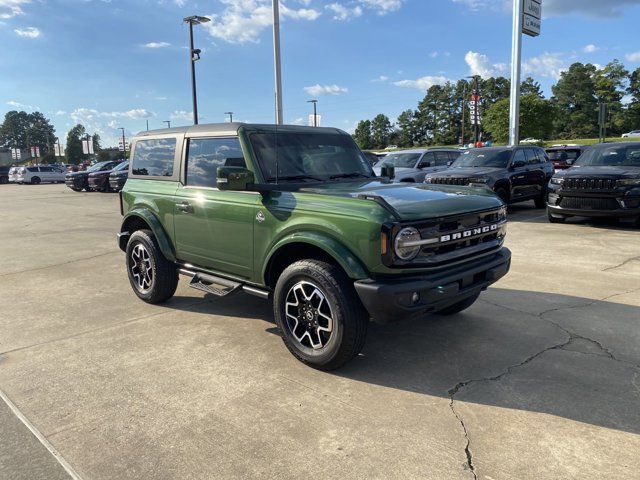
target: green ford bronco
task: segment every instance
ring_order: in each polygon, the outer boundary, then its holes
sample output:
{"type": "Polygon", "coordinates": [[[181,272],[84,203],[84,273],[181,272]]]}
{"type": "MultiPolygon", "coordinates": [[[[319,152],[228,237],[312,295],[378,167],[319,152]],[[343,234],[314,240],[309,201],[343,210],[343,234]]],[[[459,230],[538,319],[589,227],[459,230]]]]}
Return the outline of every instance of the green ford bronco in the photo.
{"type": "MultiPolygon", "coordinates": [[[[179,273],[190,278],[190,286],[219,297],[242,292],[272,300],[275,320],[290,353],[306,364],[324,370],[337,368],[358,354],[363,347],[369,320],[384,322],[428,313],[453,314],[472,306],[481,292],[509,271],[511,252],[502,246],[506,232],[506,210],[502,201],[486,189],[441,185],[394,183],[388,178],[376,177],[369,162],[348,134],[339,129],[229,123],[141,132],[133,141],[129,177],[120,195],[123,220],[117,242],[125,253],[128,277],[135,294],[148,303],[164,302],[175,294],[179,273]]],[[[391,168],[382,174],[394,176],[391,168]]]]}

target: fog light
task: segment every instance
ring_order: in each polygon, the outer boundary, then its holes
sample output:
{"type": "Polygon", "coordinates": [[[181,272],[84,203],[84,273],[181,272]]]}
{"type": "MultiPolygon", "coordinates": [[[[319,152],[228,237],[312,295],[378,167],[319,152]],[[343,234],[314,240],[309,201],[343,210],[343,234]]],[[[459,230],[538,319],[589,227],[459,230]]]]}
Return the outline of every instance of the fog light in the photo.
{"type": "Polygon", "coordinates": [[[412,297],[412,301],[415,305],[416,304],[420,301],[420,296],[418,292],[413,292],[412,297]]]}

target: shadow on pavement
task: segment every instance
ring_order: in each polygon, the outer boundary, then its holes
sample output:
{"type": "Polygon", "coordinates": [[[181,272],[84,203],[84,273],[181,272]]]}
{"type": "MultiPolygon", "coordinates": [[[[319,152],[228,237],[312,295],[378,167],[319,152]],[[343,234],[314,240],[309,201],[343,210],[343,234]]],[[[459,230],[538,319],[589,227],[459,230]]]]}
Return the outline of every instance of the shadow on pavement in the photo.
{"type": "MultiPolygon", "coordinates": [[[[433,316],[386,325],[371,324],[363,354],[341,369],[327,374],[391,388],[468,402],[549,414],[594,425],[640,434],[640,353],[637,348],[640,341],[640,307],[547,293],[490,288],[474,306],[465,312],[451,317],[433,316]],[[517,298],[531,305],[552,305],[546,314],[536,315],[502,307],[482,300],[484,298],[498,301],[517,298]]],[[[213,299],[186,306],[170,302],[167,306],[196,312],[273,322],[270,303],[253,297],[243,296],[230,299],[213,299]]],[[[266,330],[277,335],[277,328],[271,327],[266,330]]]]}

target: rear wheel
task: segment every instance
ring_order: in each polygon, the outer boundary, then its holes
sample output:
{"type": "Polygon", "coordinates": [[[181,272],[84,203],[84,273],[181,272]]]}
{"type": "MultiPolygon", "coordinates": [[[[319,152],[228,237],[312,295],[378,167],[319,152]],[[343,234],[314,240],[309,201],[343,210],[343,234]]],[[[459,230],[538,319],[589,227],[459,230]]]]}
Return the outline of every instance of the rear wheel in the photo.
{"type": "Polygon", "coordinates": [[[175,293],[178,282],[178,274],[175,265],[164,257],[158,246],[154,234],[149,230],[138,230],[132,234],[127,244],[126,253],[126,262],[128,277],[135,294],[145,302],[154,304],[161,303],[171,298],[175,293]]]}
{"type": "Polygon", "coordinates": [[[287,267],[280,276],[275,287],[274,304],[274,315],[286,346],[297,359],[310,366],[322,370],[333,370],[345,364],[359,353],[364,346],[369,316],[358,298],[352,283],[339,267],[319,260],[301,260],[287,267]]]}
{"type": "Polygon", "coordinates": [[[41,179],[37,176],[32,178],[30,183],[36,185],[41,183],[41,179]]]}
{"type": "Polygon", "coordinates": [[[440,315],[447,316],[459,313],[473,305],[479,297],[480,293],[463,300],[439,311],[435,312],[435,314],[440,315]]]}
{"type": "Polygon", "coordinates": [[[546,200],[547,196],[546,191],[546,190],[542,192],[540,196],[534,199],[535,207],[539,209],[546,208],[546,200]]]}

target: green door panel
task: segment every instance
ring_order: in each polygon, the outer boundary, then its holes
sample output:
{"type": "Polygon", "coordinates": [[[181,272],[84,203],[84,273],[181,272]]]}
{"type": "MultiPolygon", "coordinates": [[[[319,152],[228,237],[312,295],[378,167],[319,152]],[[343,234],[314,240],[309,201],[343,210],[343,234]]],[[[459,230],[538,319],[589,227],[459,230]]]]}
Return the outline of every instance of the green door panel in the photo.
{"type": "Polygon", "coordinates": [[[256,193],[246,192],[221,191],[210,188],[184,187],[180,186],[175,195],[175,212],[174,219],[176,254],[179,260],[200,267],[248,279],[253,278],[253,228],[256,210],[260,195],[256,193]]]}

